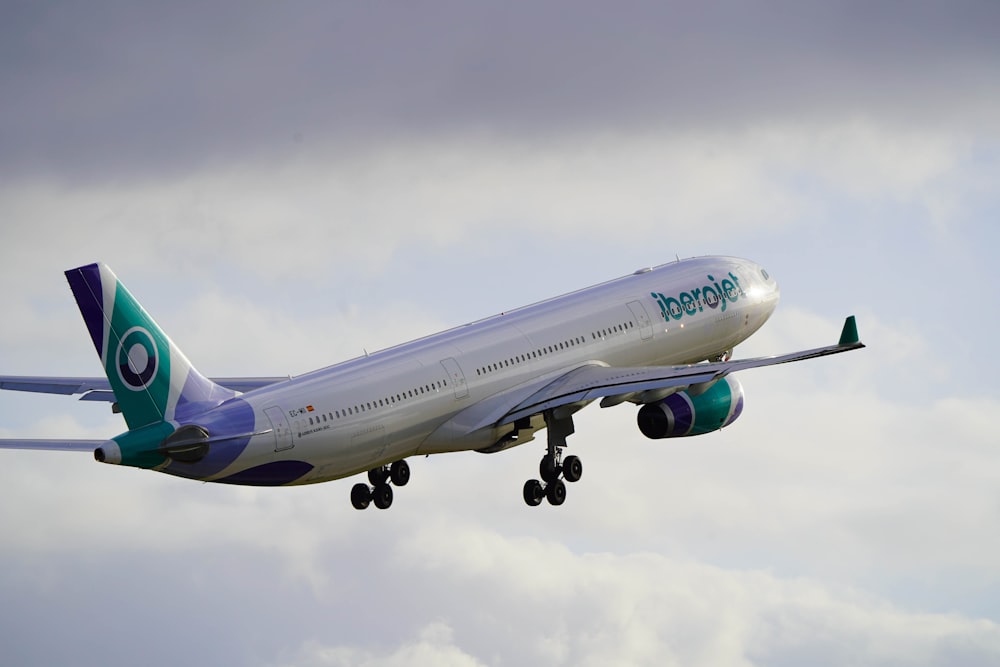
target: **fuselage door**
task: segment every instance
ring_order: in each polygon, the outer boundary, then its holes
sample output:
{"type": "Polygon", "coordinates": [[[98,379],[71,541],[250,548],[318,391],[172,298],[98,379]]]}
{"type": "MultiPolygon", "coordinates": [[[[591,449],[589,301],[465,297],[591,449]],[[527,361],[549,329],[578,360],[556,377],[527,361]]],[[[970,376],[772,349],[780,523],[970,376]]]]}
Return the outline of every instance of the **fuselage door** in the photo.
{"type": "Polygon", "coordinates": [[[275,451],[281,451],[289,449],[294,446],[292,432],[281,408],[276,406],[264,409],[265,414],[270,422],[275,439],[275,451]]]}
{"type": "Polygon", "coordinates": [[[635,319],[636,323],[640,329],[641,339],[646,340],[651,339],[653,335],[653,331],[651,321],[645,308],[640,301],[631,301],[627,305],[635,319]]]}
{"type": "Polygon", "coordinates": [[[446,371],[457,400],[468,396],[468,389],[466,379],[457,361],[453,358],[448,358],[440,361],[446,371]]]}

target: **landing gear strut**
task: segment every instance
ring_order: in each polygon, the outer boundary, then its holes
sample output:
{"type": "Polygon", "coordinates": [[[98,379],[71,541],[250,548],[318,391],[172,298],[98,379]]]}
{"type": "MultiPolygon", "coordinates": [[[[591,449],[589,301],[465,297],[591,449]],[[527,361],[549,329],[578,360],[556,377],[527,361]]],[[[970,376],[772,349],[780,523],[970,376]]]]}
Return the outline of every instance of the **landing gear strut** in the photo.
{"type": "Polygon", "coordinates": [[[372,486],[362,483],[355,484],[351,491],[351,502],[354,508],[360,510],[366,509],[373,502],[378,509],[387,509],[393,502],[393,490],[392,485],[399,487],[406,485],[410,478],[410,469],[408,463],[404,460],[399,460],[388,466],[382,466],[368,470],[368,479],[372,486]]]}
{"type": "Polygon", "coordinates": [[[539,475],[542,481],[530,478],[525,484],[523,490],[524,501],[530,506],[539,506],[544,499],[554,506],[562,505],[566,497],[566,487],[564,482],[574,483],[582,477],[583,469],[581,460],[575,456],[562,457],[562,450],[566,445],[566,438],[575,431],[571,416],[556,418],[553,411],[546,411],[544,415],[546,423],[548,436],[547,453],[541,460],[539,466],[539,475]]]}

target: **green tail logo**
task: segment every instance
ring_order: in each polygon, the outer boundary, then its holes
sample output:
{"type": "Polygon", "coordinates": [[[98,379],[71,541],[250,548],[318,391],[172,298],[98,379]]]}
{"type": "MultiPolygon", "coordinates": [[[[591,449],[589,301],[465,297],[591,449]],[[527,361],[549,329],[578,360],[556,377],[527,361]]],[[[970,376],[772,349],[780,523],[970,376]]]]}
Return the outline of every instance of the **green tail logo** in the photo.
{"type": "Polygon", "coordinates": [[[65,272],[67,278],[101,360],[117,402],[130,430],[167,420],[174,420],[178,407],[217,404],[235,393],[219,387],[199,374],[185,357],[108,267],[102,264],[92,264],[65,272]]]}

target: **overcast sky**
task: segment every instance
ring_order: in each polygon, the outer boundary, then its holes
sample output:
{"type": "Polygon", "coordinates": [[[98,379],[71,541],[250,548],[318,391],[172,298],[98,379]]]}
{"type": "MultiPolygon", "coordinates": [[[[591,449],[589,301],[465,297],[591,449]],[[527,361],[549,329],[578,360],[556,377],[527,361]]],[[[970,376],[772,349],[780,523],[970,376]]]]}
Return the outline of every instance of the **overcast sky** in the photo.
{"type": "MultiPolygon", "coordinates": [[[[684,665],[993,665],[1000,662],[1000,462],[995,253],[1000,244],[1000,6],[993,2],[748,2],[494,3],[426,2],[90,3],[5,2],[0,8],[0,308],[0,374],[98,374],[101,368],[61,272],[92,261],[106,261],[205,375],[295,374],[686,255],[727,254],[753,258],[779,279],[783,301],[770,322],[736,356],[778,353],[834,342],[844,315],[857,314],[866,351],[741,374],[748,404],[740,420],[720,434],[654,444],[640,436],[632,406],[581,411],[570,447],[586,468],[562,507],[527,508],[520,493],[543,451],[539,442],[492,456],[469,453],[411,461],[414,477],[388,512],[350,508],[350,479],[291,490],[213,486],[94,462],[87,454],[0,451],[0,662],[11,665],[224,663],[256,666],[613,664],[684,665]]],[[[0,398],[0,437],[109,437],[126,428],[104,405],[5,392],[0,398]]]]}

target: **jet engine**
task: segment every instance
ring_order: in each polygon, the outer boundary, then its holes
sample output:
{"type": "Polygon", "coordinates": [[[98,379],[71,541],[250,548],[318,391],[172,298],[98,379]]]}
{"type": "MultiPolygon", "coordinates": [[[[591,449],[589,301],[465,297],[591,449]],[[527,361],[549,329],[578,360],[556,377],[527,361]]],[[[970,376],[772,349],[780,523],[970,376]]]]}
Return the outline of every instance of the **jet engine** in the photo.
{"type": "Polygon", "coordinates": [[[637,419],[639,428],[646,437],[656,439],[697,435],[718,430],[730,424],[738,418],[742,411],[744,403],[743,387],[735,377],[727,375],[699,393],[688,390],[677,392],[660,401],[644,405],[638,412],[637,419]]]}

